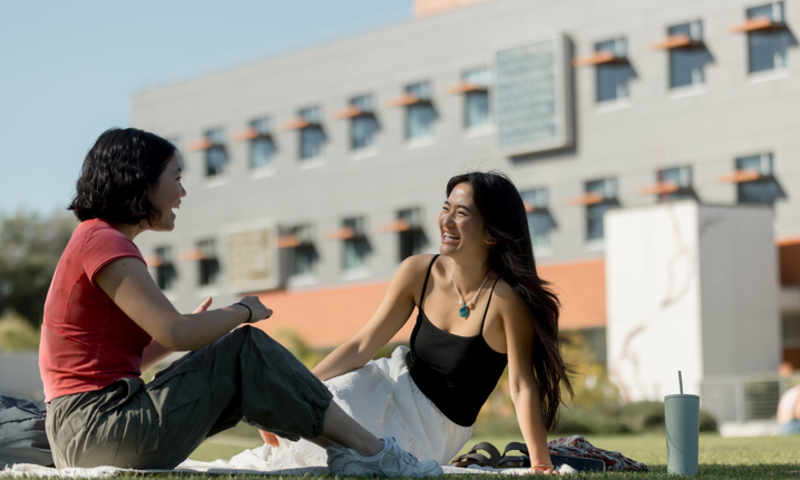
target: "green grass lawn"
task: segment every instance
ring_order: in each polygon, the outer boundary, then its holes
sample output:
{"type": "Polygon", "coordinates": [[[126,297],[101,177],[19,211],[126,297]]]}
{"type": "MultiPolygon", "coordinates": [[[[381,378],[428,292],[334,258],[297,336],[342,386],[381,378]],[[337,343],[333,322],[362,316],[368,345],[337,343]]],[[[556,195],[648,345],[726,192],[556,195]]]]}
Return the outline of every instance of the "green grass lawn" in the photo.
{"type": "MultiPolygon", "coordinates": [[[[723,438],[716,434],[701,434],[699,449],[699,479],[737,479],[750,480],[773,479],[800,479],[800,436],[786,437],[759,437],[723,438]]],[[[569,477],[574,479],[597,478],[664,480],[676,478],[666,472],[666,442],[663,434],[646,434],[648,435],[587,436],[587,440],[597,447],[607,450],[620,452],[628,457],[649,465],[653,470],[648,473],[611,473],[579,474],[569,477]]],[[[196,460],[213,460],[219,458],[227,459],[246,448],[252,448],[260,444],[258,437],[246,436],[220,436],[209,439],[190,457],[196,460]],[[239,443],[233,446],[230,442],[235,437],[239,443]]],[[[478,441],[490,441],[502,451],[507,442],[521,440],[519,436],[490,435],[476,436],[465,446],[465,450],[478,441]]],[[[462,478],[497,479],[492,475],[447,476],[456,480],[462,478]]]]}

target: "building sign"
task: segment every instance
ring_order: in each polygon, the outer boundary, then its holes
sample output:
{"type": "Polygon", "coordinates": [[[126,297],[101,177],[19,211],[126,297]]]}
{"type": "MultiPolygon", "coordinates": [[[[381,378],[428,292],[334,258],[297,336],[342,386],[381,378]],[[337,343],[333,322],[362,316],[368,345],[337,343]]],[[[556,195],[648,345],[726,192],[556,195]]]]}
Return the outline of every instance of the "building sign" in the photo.
{"type": "Polygon", "coordinates": [[[270,226],[248,229],[242,229],[229,232],[227,236],[229,286],[232,292],[242,293],[259,291],[271,289],[277,286],[279,277],[277,259],[276,230],[270,226]]]}
{"type": "Polygon", "coordinates": [[[504,153],[511,156],[536,153],[570,146],[573,138],[571,112],[571,68],[567,56],[566,39],[562,34],[548,38],[498,50],[495,54],[495,99],[499,146],[504,153]]]}

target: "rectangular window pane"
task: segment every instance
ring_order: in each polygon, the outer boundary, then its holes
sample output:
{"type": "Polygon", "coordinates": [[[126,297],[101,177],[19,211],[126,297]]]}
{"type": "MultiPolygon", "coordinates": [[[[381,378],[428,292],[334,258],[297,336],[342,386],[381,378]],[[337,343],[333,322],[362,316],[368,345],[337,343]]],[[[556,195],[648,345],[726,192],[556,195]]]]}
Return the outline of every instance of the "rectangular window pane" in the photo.
{"type": "Polygon", "coordinates": [[[431,98],[431,85],[428,81],[407,85],[405,89],[406,93],[414,95],[420,102],[406,106],[406,139],[417,139],[433,136],[433,125],[436,118],[436,113],[434,107],[430,102],[431,98]]]}
{"type": "Polygon", "coordinates": [[[220,269],[216,249],[216,242],[212,239],[198,241],[197,248],[201,254],[199,262],[199,273],[198,284],[202,286],[211,285],[216,283],[218,274],[220,269]]]}
{"type": "MultiPolygon", "coordinates": [[[[670,88],[676,88],[683,87],[695,84],[701,84],[705,82],[704,69],[705,63],[707,59],[707,50],[702,46],[695,46],[690,48],[674,48],[669,50],[670,72],[670,88]]],[[[684,35],[696,42],[702,41],[702,23],[698,21],[670,27],[668,30],[668,36],[684,35]]]]}
{"type": "Polygon", "coordinates": [[[275,152],[275,144],[271,137],[257,137],[251,141],[250,148],[250,166],[252,169],[256,169],[268,166],[273,163],[273,156],[275,152]]]}
{"type": "Polygon", "coordinates": [[[317,157],[322,155],[322,149],[325,139],[324,131],[318,126],[310,126],[300,129],[300,159],[307,159],[317,157]]]}
{"type": "MultiPolygon", "coordinates": [[[[786,51],[788,44],[788,36],[786,31],[782,29],[770,31],[756,31],[748,33],[749,73],[772,70],[786,66],[786,51]]],[[[766,18],[778,22],[783,21],[784,9],[783,1],[753,8],[747,10],[747,19],[766,18]]]]}
{"type": "Polygon", "coordinates": [[[657,179],[659,183],[668,183],[678,185],[678,190],[674,192],[659,194],[657,199],[661,202],[670,201],[674,201],[685,198],[696,198],[693,191],[692,184],[692,166],[677,167],[662,169],[657,172],[657,179]]]}
{"type": "Polygon", "coordinates": [[[465,97],[465,113],[464,124],[466,128],[474,128],[484,126],[490,123],[489,97],[488,90],[490,79],[490,73],[488,68],[477,68],[465,71],[461,79],[467,84],[482,88],[481,90],[466,92],[465,97]]]}
{"type": "Polygon", "coordinates": [[[772,154],[763,154],[744,157],[741,157],[736,160],[736,166],[737,170],[745,170],[758,172],[762,177],[756,180],[737,183],[737,195],[739,203],[756,204],[773,204],[781,194],[780,188],[773,175],[773,159],[772,154]]]}
{"type": "Polygon", "coordinates": [[[427,243],[427,239],[421,227],[422,213],[420,208],[412,208],[398,211],[396,216],[400,220],[405,220],[411,227],[407,230],[398,232],[399,244],[399,262],[412,255],[420,254],[427,243]]]}
{"type": "Polygon", "coordinates": [[[314,229],[312,224],[299,224],[292,227],[292,234],[299,240],[299,245],[293,248],[293,275],[305,275],[314,273],[318,255],[314,243],[314,229]]]}
{"type": "Polygon", "coordinates": [[[603,218],[606,211],[612,208],[616,207],[617,189],[617,182],[615,178],[610,178],[586,182],[585,189],[586,193],[594,193],[603,196],[603,201],[599,203],[590,204],[586,206],[587,232],[587,240],[591,241],[604,239],[604,225],[603,218]]]}
{"type": "Polygon", "coordinates": [[[356,270],[366,267],[367,263],[367,258],[370,251],[369,243],[364,235],[365,229],[363,217],[351,217],[343,220],[342,226],[353,230],[354,234],[352,238],[345,239],[343,243],[343,270],[356,270]]]}
{"type": "Polygon", "coordinates": [[[212,129],[205,132],[205,137],[209,144],[205,151],[206,176],[210,177],[222,174],[225,170],[229,159],[227,150],[224,144],[225,140],[224,129],[212,129]]]}
{"type": "Polygon", "coordinates": [[[475,128],[488,125],[490,121],[489,98],[488,92],[484,91],[476,91],[472,92],[467,92],[465,96],[465,128],[475,128]]]}
{"type": "Polygon", "coordinates": [[[177,272],[174,265],[173,251],[172,247],[165,246],[155,248],[156,255],[160,262],[155,271],[156,282],[160,289],[165,290],[171,289],[177,279],[177,272]]]}
{"type": "MultiPolygon", "coordinates": [[[[601,64],[596,66],[597,96],[597,101],[602,102],[626,98],[629,96],[629,89],[628,85],[631,74],[631,67],[626,63],[612,63],[610,64],[601,64]]],[[[625,58],[627,49],[625,39],[616,39],[596,44],[595,51],[600,52],[610,52],[620,58],[625,58]]]]}
{"type": "Polygon", "coordinates": [[[429,137],[433,135],[433,123],[435,119],[435,113],[432,106],[427,104],[416,104],[407,106],[406,117],[407,121],[406,128],[406,139],[415,139],[429,137]]]}
{"type": "Polygon", "coordinates": [[[378,126],[377,119],[372,116],[359,116],[353,118],[351,122],[351,148],[355,150],[369,147],[375,145],[375,140],[378,130],[378,126]]]}
{"type": "Polygon", "coordinates": [[[309,124],[299,130],[299,155],[300,159],[308,159],[321,156],[323,147],[327,139],[321,124],[322,117],[321,108],[317,107],[310,107],[299,110],[299,116],[309,124]]]}
{"type": "Polygon", "coordinates": [[[314,266],[316,259],[316,251],[313,245],[303,244],[294,248],[294,275],[302,275],[314,273],[314,266]]]}
{"type": "Polygon", "coordinates": [[[528,210],[527,217],[529,231],[534,249],[550,246],[551,242],[550,240],[551,232],[554,228],[555,224],[548,208],[549,200],[548,190],[545,188],[538,188],[521,192],[522,199],[525,203],[528,210]]]}

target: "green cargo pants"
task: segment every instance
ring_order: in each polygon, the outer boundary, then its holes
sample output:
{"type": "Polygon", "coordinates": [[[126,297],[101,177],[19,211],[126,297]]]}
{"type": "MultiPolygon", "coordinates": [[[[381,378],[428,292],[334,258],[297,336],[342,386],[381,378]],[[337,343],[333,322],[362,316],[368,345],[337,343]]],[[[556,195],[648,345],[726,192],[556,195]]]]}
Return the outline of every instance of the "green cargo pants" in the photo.
{"type": "Polygon", "coordinates": [[[326,387],[291,353],[259,329],[244,325],[208,346],[188,354],[160,373],[146,386],[139,378],[124,378],[98,391],[79,393],[53,399],[47,407],[46,428],[57,468],[107,466],[140,469],[170,469],[182,462],[209,436],[234,426],[241,420],[289,439],[314,438],[320,434],[325,412],[333,398],[326,387]]]}

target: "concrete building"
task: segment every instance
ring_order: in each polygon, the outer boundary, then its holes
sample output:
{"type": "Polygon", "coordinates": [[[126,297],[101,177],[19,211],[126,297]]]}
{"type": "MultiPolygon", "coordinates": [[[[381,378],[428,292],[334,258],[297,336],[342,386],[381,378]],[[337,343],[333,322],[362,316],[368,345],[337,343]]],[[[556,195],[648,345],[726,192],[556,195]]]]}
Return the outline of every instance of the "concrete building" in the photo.
{"type": "MultiPolygon", "coordinates": [[[[563,0],[417,1],[414,20],[322,45],[143,91],[132,98],[132,124],[172,139],[182,149],[187,193],[173,233],[144,234],[136,239],[160,285],[180,308],[190,310],[209,294],[221,305],[248,291],[260,294],[276,313],[264,329],[294,328],[311,346],[333,346],[355,332],[375,310],[398,263],[412,253],[437,251],[439,234],[435,219],[445,197],[445,183],[452,175],[474,169],[500,169],[509,174],[526,199],[541,277],[551,281],[563,302],[562,329],[580,329],[594,340],[601,356],[605,356],[606,306],[604,212],[688,199],[707,205],[762,205],[772,211],[771,229],[780,280],[775,306],[781,317],[782,358],[800,368],[800,134],[800,84],[794,71],[800,63],[795,31],[800,25],[800,5],[797,1],[729,0],[563,0]]],[[[409,324],[397,338],[408,338],[409,324]]]]}

